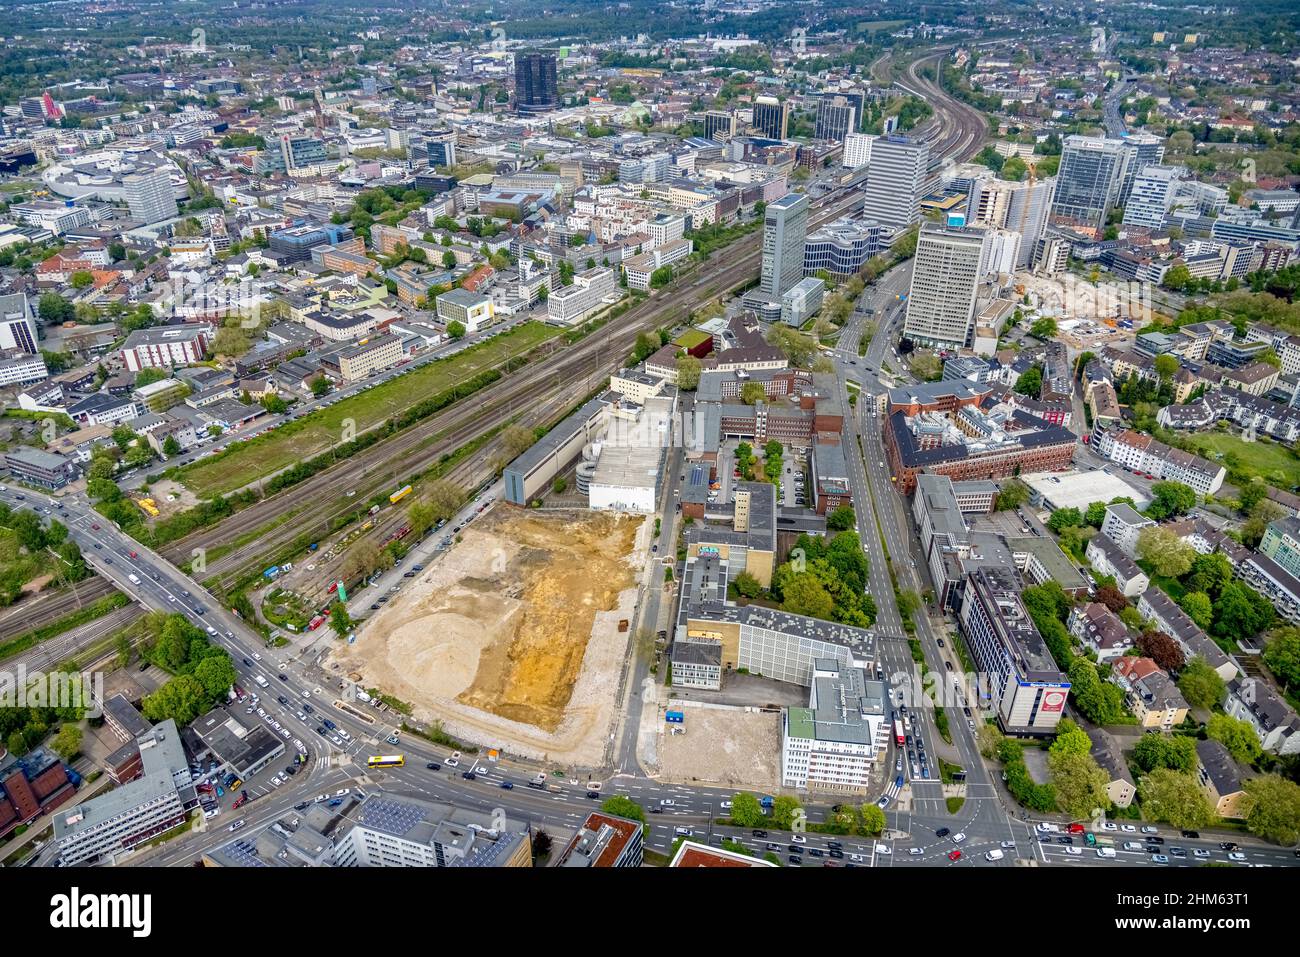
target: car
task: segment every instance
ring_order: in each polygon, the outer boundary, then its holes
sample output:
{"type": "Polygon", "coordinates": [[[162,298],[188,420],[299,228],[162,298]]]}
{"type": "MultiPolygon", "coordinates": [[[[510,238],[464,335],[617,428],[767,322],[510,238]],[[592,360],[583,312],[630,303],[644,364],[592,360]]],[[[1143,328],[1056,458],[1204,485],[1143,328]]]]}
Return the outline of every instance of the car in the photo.
{"type": "Polygon", "coordinates": [[[1057,838],[1059,844],[1066,845],[1073,845],[1074,841],[1072,837],[1068,835],[1062,835],[1057,838]]]}
{"type": "Polygon", "coordinates": [[[791,841],[796,844],[806,844],[807,840],[805,836],[798,834],[793,834],[791,837],[791,841]]]}
{"type": "Polygon", "coordinates": [[[514,787],[513,783],[508,781],[502,781],[499,786],[502,789],[508,790],[512,790],[514,787]]]}
{"type": "Polygon", "coordinates": [[[597,800],[601,799],[601,795],[598,791],[588,790],[586,793],[586,797],[590,799],[597,800]]]}
{"type": "Polygon", "coordinates": [[[951,838],[954,844],[960,844],[966,839],[966,835],[960,831],[951,838]]]}
{"type": "Polygon", "coordinates": [[[1084,832],[1084,827],[1081,823],[1073,822],[1068,825],[1068,833],[1073,834],[1079,834],[1084,832]]]}
{"type": "Polygon", "coordinates": [[[284,673],[280,673],[276,676],[282,681],[287,682],[289,677],[284,673]]]}
{"type": "Polygon", "coordinates": [[[675,803],[673,799],[669,798],[659,800],[659,805],[665,807],[669,807],[674,806],[675,803]]]}
{"type": "Polygon", "coordinates": [[[943,648],[945,645],[943,638],[936,638],[936,642],[939,647],[943,648]]]}
{"type": "Polygon", "coordinates": [[[925,853],[923,848],[917,847],[913,847],[909,849],[909,855],[914,856],[921,856],[925,853]]]}
{"type": "Polygon", "coordinates": [[[798,866],[802,865],[803,861],[800,857],[793,855],[788,855],[788,861],[791,865],[798,866]]]}
{"type": "Polygon", "coordinates": [[[1082,848],[1071,846],[1066,849],[1067,854],[1074,856],[1081,856],[1084,852],[1082,848]]]}
{"type": "Polygon", "coordinates": [[[440,770],[441,766],[438,762],[426,762],[426,768],[430,770],[440,770]]]}
{"type": "Polygon", "coordinates": [[[462,778],[471,781],[476,780],[477,775],[472,771],[467,771],[462,773],[462,778]]]}
{"type": "Polygon", "coordinates": [[[240,820],[231,824],[227,829],[232,832],[242,828],[245,824],[245,820],[240,820]]]}
{"type": "Polygon", "coordinates": [[[1148,844],[1163,845],[1165,842],[1164,838],[1156,836],[1149,836],[1145,839],[1148,844]]]}
{"type": "MultiPolygon", "coordinates": [[[[305,712],[309,714],[314,713],[314,709],[312,705],[305,703],[302,707],[305,712]]],[[[307,692],[304,692],[304,696],[306,696],[307,692]]]]}
{"type": "MultiPolygon", "coordinates": [[[[789,845],[787,848],[788,853],[792,855],[801,855],[804,849],[796,845],[789,845]]],[[[679,832],[684,829],[678,828],[679,832]]]]}
{"type": "Polygon", "coordinates": [[[1058,825],[1048,822],[1041,822],[1036,827],[1036,831],[1040,833],[1054,833],[1060,830],[1059,829],[1058,825]]]}
{"type": "Polygon", "coordinates": [[[955,849],[947,853],[947,857],[950,862],[958,862],[962,857],[962,851],[955,849]]]}
{"type": "Polygon", "coordinates": [[[1189,829],[1185,829],[1180,832],[1183,837],[1191,839],[1199,839],[1200,836],[1198,831],[1189,829]]]}
{"type": "Polygon", "coordinates": [[[1235,851],[1239,849],[1239,845],[1235,842],[1226,842],[1219,842],[1220,849],[1226,851],[1235,851]]]}
{"type": "Polygon", "coordinates": [[[1104,830],[1108,831],[1115,832],[1119,830],[1119,825],[1113,822],[1108,821],[1103,823],[1104,830]]]}
{"type": "Polygon", "coordinates": [[[753,837],[760,838],[765,838],[768,836],[766,830],[759,829],[755,829],[751,832],[753,837]]]}
{"type": "Polygon", "coordinates": [[[1014,841],[1007,840],[1000,842],[1000,848],[1004,850],[1014,850],[1016,846],[1014,841]]]}
{"type": "Polygon", "coordinates": [[[1128,833],[1136,833],[1138,829],[1135,825],[1129,824],[1125,824],[1121,826],[1121,831],[1128,833]]]}
{"type": "Polygon", "coordinates": [[[1207,859],[1211,857],[1211,853],[1208,849],[1198,848],[1193,850],[1193,856],[1199,859],[1207,859]]]}
{"type": "Polygon", "coordinates": [[[245,656],[242,660],[246,667],[253,667],[253,661],[245,656]]]}
{"type": "Polygon", "coordinates": [[[1169,860],[1168,856],[1158,853],[1152,855],[1150,859],[1152,863],[1159,864],[1167,864],[1169,860]]]}
{"type": "Polygon", "coordinates": [[[1186,858],[1187,856],[1187,851],[1181,847],[1174,846],[1169,849],[1170,854],[1175,857],[1186,858]]]}
{"type": "Polygon", "coordinates": [[[457,767],[459,764],[459,760],[453,756],[447,759],[444,764],[449,767],[457,767]]]}
{"type": "Polygon", "coordinates": [[[944,838],[948,836],[951,832],[949,828],[945,827],[941,827],[935,831],[936,837],[940,838],[944,838]]]}
{"type": "Polygon", "coordinates": [[[1142,834],[1158,834],[1158,830],[1155,826],[1149,825],[1145,825],[1140,828],[1142,834]]]}
{"type": "Polygon", "coordinates": [[[815,848],[809,848],[808,851],[809,856],[819,858],[824,856],[823,850],[813,847],[815,848]]]}
{"type": "Polygon", "coordinates": [[[370,610],[378,610],[380,609],[380,605],[378,603],[374,603],[370,606],[370,610]]]}
{"type": "Polygon", "coordinates": [[[1247,860],[1246,854],[1240,851],[1233,851],[1227,855],[1229,860],[1236,862],[1243,862],[1247,860]]]}

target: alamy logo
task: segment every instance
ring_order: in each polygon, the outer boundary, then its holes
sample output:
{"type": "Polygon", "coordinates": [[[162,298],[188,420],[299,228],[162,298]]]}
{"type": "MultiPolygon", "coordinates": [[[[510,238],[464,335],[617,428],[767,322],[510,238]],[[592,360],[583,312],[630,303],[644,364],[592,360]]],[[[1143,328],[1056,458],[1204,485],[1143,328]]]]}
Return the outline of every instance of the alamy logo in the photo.
{"type": "Polygon", "coordinates": [[[67,894],[56,894],[51,899],[50,926],[57,929],[112,928],[129,928],[135,938],[150,937],[152,900],[151,894],[82,894],[76,886],[67,894]]]}

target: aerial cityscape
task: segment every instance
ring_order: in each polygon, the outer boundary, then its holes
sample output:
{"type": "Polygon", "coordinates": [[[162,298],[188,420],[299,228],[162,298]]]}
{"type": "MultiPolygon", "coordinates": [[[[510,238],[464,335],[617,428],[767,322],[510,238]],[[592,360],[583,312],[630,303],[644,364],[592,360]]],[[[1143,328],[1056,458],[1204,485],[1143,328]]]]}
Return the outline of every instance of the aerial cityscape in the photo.
{"type": "MultiPolygon", "coordinates": [[[[383,0],[6,1],[0,20],[0,860],[8,868],[807,868],[1065,870],[1142,872],[1152,891],[1176,868],[1300,867],[1300,9],[1286,3],[754,0],[387,3],[383,0]]],[[[52,925],[91,926],[73,888],[52,925]]]]}

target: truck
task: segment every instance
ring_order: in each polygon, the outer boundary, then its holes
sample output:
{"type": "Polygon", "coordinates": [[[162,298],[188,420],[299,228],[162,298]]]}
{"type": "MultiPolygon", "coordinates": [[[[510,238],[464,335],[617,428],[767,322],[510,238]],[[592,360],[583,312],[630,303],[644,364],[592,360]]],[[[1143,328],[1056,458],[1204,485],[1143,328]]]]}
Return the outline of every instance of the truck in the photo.
{"type": "Polygon", "coordinates": [[[547,790],[547,782],[545,773],[538,773],[526,784],[530,788],[541,790],[547,790]]]}

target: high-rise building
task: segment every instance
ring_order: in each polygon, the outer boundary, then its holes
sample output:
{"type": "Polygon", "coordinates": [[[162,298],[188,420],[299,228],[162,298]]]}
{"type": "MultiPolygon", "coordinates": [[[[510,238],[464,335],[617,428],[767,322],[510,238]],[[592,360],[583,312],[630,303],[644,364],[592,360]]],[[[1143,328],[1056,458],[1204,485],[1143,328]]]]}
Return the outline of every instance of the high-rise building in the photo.
{"type": "Polygon", "coordinates": [[[771,297],[779,297],[803,278],[804,248],[810,204],[808,197],[802,194],[789,193],[766,206],[762,254],[761,291],[771,297]]]}
{"type": "Polygon", "coordinates": [[[970,187],[967,217],[971,225],[993,227],[1015,231],[1022,237],[1016,263],[1016,268],[1028,268],[1033,251],[1045,225],[1055,180],[1049,179],[1026,182],[1011,182],[990,177],[976,177],[970,187]]]}
{"type": "Polygon", "coordinates": [[[919,201],[929,162],[929,145],[925,141],[897,135],[878,136],[871,144],[871,159],[868,171],[863,210],[864,217],[901,231],[918,222],[920,217],[919,201]]]}
{"type": "Polygon", "coordinates": [[[869,164],[871,157],[871,145],[876,137],[870,134],[852,132],[847,135],[844,142],[843,166],[853,169],[857,169],[869,164]]]}
{"type": "Polygon", "coordinates": [[[733,111],[707,111],[704,115],[704,136],[708,139],[715,139],[719,133],[725,139],[730,139],[736,135],[736,118],[733,111]]]}
{"type": "Polygon", "coordinates": [[[755,100],[753,111],[753,126],[764,136],[771,139],[785,140],[787,136],[790,109],[788,103],[769,96],[758,96],[755,100]]]}
{"type": "Polygon", "coordinates": [[[1165,150],[1163,138],[1147,133],[1136,133],[1125,137],[1122,141],[1130,155],[1130,159],[1120,185],[1120,189],[1116,205],[1126,206],[1136,177],[1142,173],[1146,167],[1158,165],[1162,162],[1165,150]]]}
{"type": "Polygon", "coordinates": [[[421,131],[418,138],[413,139],[411,150],[412,160],[426,160],[430,166],[453,167],[457,164],[456,152],[458,140],[457,131],[453,129],[421,131]]]}
{"type": "Polygon", "coordinates": [[[147,225],[174,218],[179,214],[169,174],[165,169],[158,168],[148,172],[132,174],[123,177],[124,192],[132,217],[147,225]]]}
{"type": "Polygon", "coordinates": [[[1189,174],[1183,167],[1148,165],[1135,177],[1125,204],[1123,225],[1159,230],[1164,227],[1181,183],[1189,174]]]}
{"type": "Polygon", "coordinates": [[[857,131],[858,111],[849,99],[839,94],[825,94],[820,98],[815,127],[815,138],[843,142],[848,133],[857,131]]]}
{"type": "Polygon", "coordinates": [[[552,111],[558,107],[557,60],[553,53],[533,52],[516,52],[515,57],[515,82],[516,110],[522,114],[534,114],[552,111]]]}
{"type": "Polygon", "coordinates": [[[927,345],[962,348],[970,344],[973,330],[976,299],[986,255],[987,234],[984,229],[927,224],[919,231],[910,290],[907,301],[904,336],[927,345]]]}
{"type": "Polygon", "coordinates": [[[1122,186],[1135,153],[1126,147],[1123,140],[1072,135],[1065,137],[1057,178],[1056,188],[1050,215],[1054,223],[1100,232],[1104,227],[1111,210],[1117,205],[1122,186]]]}

